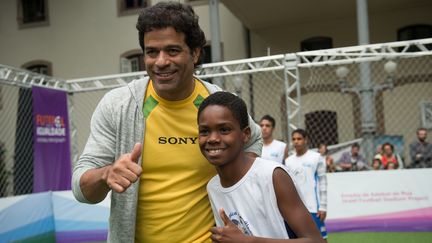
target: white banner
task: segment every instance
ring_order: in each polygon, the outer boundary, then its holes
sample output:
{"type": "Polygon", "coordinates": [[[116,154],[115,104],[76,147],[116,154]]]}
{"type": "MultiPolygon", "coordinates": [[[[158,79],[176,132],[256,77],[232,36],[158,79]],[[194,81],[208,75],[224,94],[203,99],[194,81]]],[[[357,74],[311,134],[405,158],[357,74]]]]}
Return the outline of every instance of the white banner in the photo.
{"type": "Polygon", "coordinates": [[[328,218],[326,223],[328,227],[329,231],[432,231],[432,169],[411,169],[407,170],[369,171],[332,173],[328,174],[328,218]]]}

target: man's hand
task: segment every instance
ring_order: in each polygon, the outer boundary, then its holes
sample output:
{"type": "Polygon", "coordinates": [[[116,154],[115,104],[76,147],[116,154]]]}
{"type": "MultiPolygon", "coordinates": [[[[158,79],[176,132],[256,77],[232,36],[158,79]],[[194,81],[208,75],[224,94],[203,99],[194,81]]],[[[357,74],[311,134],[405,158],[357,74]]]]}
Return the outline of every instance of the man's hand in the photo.
{"type": "Polygon", "coordinates": [[[317,215],[323,223],[326,217],[326,211],[318,211],[317,215]]]}
{"type": "Polygon", "coordinates": [[[220,216],[223,221],[225,226],[223,227],[214,227],[210,229],[211,233],[212,233],[211,238],[213,242],[245,242],[246,237],[236,225],[229,219],[224,210],[225,209],[220,209],[219,212],[220,216]]]}
{"type": "Polygon", "coordinates": [[[141,166],[137,163],[141,154],[141,150],[142,146],[140,143],[136,143],[130,154],[124,154],[107,169],[103,176],[103,179],[106,183],[109,188],[116,192],[121,193],[125,191],[131,184],[137,181],[140,177],[142,170],[141,166]]]}

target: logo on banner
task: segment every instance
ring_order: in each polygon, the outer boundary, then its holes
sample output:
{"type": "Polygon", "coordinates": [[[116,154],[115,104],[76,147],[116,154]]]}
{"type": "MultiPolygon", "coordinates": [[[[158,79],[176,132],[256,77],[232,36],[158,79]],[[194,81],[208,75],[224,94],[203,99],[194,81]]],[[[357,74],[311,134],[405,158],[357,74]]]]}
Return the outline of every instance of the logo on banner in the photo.
{"type": "Polygon", "coordinates": [[[66,133],[65,120],[63,116],[44,115],[36,114],[36,133],[38,142],[49,142],[58,143],[66,141],[66,133]]]}

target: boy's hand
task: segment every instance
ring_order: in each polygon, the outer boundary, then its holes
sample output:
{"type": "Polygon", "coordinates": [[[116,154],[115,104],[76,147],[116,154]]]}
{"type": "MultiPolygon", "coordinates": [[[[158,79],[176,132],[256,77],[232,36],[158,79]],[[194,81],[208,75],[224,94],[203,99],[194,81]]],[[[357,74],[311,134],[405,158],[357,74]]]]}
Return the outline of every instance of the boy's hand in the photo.
{"type": "Polygon", "coordinates": [[[220,216],[223,221],[225,226],[223,227],[213,227],[210,229],[211,233],[212,233],[211,238],[213,242],[245,242],[246,238],[246,237],[236,225],[229,219],[224,210],[225,209],[220,209],[219,212],[220,216]]]}
{"type": "Polygon", "coordinates": [[[318,213],[317,213],[321,221],[322,221],[323,223],[326,218],[326,211],[318,211],[318,213]]]}

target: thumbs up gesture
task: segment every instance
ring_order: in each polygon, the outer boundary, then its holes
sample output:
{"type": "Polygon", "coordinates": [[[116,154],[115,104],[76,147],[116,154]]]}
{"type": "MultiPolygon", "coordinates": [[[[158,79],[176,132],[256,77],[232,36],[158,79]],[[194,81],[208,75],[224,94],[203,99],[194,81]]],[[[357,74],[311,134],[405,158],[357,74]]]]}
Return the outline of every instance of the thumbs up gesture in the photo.
{"type": "Polygon", "coordinates": [[[224,210],[225,209],[220,209],[219,212],[221,218],[224,224],[224,227],[212,227],[210,230],[211,234],[212,232],[211,238],[213,242],[245,242],[247,236],[243,234],[241,230],[232,222],[226,214],[224,210]]]}
{"type": "Polygon", "coordinates": [[[115,161],[107,171],[103,177],[103,178],[108,186],[110,188],[114,191],[120,193],[124,192],[133,183],[137,181],[140,177],[142,170],[141,166],[137,163],[141,154],[142,147],[140,143],[136,143],[131,153],[126,154],[122,155],[119,159],[115,161]]]}

